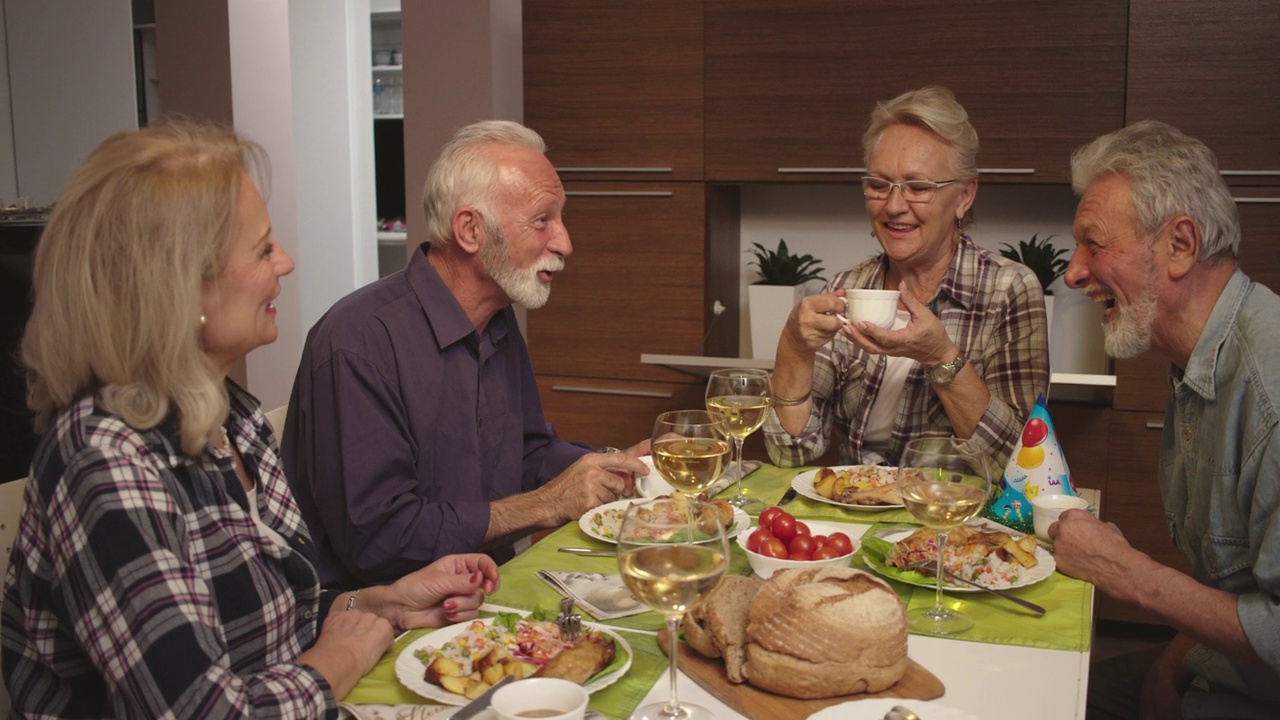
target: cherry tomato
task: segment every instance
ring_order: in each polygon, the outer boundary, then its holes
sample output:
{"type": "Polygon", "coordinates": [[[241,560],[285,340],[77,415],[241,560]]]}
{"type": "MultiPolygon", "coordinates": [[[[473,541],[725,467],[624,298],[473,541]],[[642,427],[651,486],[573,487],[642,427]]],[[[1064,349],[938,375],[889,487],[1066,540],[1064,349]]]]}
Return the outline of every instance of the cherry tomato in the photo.
{"type": "Polygon", "coordinates": [[[823,547],[828,542],[828,536],[819,534],[821,535],[813,535],[812,538],[815,544],[815,549],[819,549],[823,547]]]}
{"type": "Polygon", "coordinates": [[[791,552],[789,559],[799,561],[810,561],[815,559],[810,553],[801,551],[802,552],[791,552]]]}
{"type": "Polygon", "coordinates": [[[765,509],[759,516],[758,523],[761,528],[771,528],[773,519],[780,513],[784,512],[781,508],[775,506],[765,509]]]}
{"type": "Polygon", "coordinates": [[[844,532],[836,532],[829,535],[824,549],[829,548],[835,550],[838,556],[848,554],[853,551],[852,541],[844,532]]]}
{"type": "Polygon", "coordinates": [[[775,536],[784,542],[789,542],[792,538],[796,536],[796,521],[794,516],[784,512],[773,518],[772,531],[775,536]]]}
{"type": "Polygon", "coordinates": [[[817,549],[812,556],[812,560],[823,560],[834,559],[842,556],[844,554],[838,552],[829,544],[817,549]]]}
{"type": "Polygon", "coordinates": [[[763,527],[759,527],[754,531],[750,535],[747,542],[747,548],[753,552],[758,552],[762,543],[766,540],[774,537],[772,533],[767,529],[763,527]]]}
{"type": "Polygon", "coordinates": [[[796,525],[796,535],[798,536],[802,535],[807,536],[811,536],[811,532],[809,527],[804,523],[797,520],[796,525]]]}
{"type": "Polygon", "coordinates": [[[798,534],[792,538],[788,544],[788,550],[792,559],[795,559],[796,553],[803,553],[809,555],[817,549],[815,544],[810,536],[798,534]]]}
{"type": "Polygon", "coordinates": [[[761,543],[759,554],[772,558],[783,559],[788,559],[788,554],[786,547],[781,540],[775,537],[771,537],[761,543]]]}

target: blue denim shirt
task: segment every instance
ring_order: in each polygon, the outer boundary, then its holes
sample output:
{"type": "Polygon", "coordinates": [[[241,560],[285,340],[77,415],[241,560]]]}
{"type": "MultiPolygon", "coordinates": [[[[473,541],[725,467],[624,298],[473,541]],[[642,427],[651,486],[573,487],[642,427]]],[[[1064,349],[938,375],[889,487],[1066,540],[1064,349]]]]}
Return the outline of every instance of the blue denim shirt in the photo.
{"type": "MultiPolygon", "coordinates": [[[[1252,647],[1274,672],[1280,673],[1280,431],[1280,297],[1237,270],[1219,297],[1184,371],[1171,367],[1172,394],[1162,438],[1159,481],[1173,541],[1190,562],[1194,577],[1204,584],[1240,595],[1236,611],[1252,647]]],[[[1251,683],[1248,694],[1274,697],[1276,690],[1251,683]]]]}

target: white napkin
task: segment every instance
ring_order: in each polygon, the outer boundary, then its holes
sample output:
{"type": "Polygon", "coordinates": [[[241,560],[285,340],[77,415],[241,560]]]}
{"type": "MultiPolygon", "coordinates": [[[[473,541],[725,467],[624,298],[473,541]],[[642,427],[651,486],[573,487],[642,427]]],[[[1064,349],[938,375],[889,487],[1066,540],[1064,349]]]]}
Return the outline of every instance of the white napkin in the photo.
{"type": "Polygon", "coordinates": [[[625,586],[619,574],[614,574],[545,570],[537,570],[536,575],[554,588],[563,596],[572,598],[577,606],[598,620],[609,620],[639,614],[648,610],[625,586]]]}
{"type": "Polygon", "coordinates": [[[395,705],[360,704],[341,703],[339,707],[339,718],[354,718],[354,720],[444,720],[450,717],[460,709],[459,707],[428,704],[395,705]]]}

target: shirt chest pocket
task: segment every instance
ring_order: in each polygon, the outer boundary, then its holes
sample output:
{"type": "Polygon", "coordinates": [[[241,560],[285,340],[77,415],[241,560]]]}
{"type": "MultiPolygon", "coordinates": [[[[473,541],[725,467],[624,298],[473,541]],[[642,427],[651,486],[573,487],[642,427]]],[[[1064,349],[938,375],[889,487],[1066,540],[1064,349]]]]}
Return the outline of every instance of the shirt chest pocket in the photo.
{"type": "Polygon", "coordinates": [[[1199,548],[1205,571],[1211,580],[1221,583],[1236,574],[1249,571],[1255,564],[1248,535],[1247,519],[1241,515],[1235,504],[1235,495],[1226,490],[1237,487],[1238,477],[1234,474],[1219,474],[1212,479],[1212,487],[1219,490],[1193,499],[1188,506],[1188,520],[1186,527],[1191,539],[1199,538],[1199,548]]]}

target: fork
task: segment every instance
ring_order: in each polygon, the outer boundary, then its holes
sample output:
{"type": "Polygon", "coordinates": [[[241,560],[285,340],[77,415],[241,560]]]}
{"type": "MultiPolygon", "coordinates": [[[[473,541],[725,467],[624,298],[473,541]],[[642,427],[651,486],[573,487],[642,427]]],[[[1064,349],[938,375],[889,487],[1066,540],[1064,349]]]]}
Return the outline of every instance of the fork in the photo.
{"type": "MultiPolygon", "coordinates": [[[[1046,609],[1039,605],[1004,591],[988,587],[959,576],[953,573],[944,566],[943,573],[950,580],[961,582],[1013,602],[1039,615],[1045,615],[1046,609]]],[[[936,575],[937,567],[934,561],[923,560],[907,564],[904,569],[919,571],[926,571],[931,575],[936,575]]]]}
{"type": "Polygon", "coordinates": [[[561,600],[561,613],[557,616],[556,623],[560,633],[561,640],[571,643],[576,642],[581,632],[582,624],[581,615],[574,613],[574,600],[568,596],[561,600]]]}

